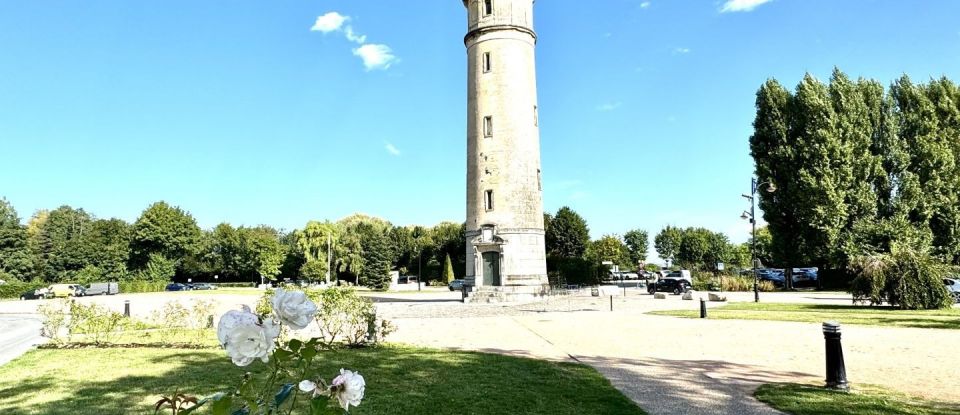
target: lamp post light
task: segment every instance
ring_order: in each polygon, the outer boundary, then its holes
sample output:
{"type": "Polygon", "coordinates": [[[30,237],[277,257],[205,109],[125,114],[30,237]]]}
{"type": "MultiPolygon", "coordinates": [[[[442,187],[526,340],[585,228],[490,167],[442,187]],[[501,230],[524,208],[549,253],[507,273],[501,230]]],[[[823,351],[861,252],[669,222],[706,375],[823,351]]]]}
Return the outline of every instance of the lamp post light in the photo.
{"type": "Polygon", "coordinates": [[[775,184],[769,180],[758,184],[757,178],[751,177],[751,191],[750,195],[744,194],[742,196],[750,201],[750,212],[744,211],[740,218],[745,220],[749,220],[752,226],[751,252],[752,258],[752,265],[754,280],[754,292],[755,302],[759,302],[759,291],[758,286],[759,278],[757,270],[756,239],[756,218],[755,214],[756,200],[756,194],[760,186],[767,185],[767,192],[772,193],[777,190],[775,184]]]}

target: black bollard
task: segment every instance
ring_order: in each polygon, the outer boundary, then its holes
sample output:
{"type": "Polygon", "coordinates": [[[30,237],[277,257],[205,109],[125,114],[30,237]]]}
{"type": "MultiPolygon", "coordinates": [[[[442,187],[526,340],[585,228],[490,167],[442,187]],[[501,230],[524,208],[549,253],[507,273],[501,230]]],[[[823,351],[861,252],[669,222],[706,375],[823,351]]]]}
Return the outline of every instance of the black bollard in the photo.
{"type": "Polygon", "coordinates": [[[701,319],[705,319],[707,318],[707,314],[706,301],[702,298],[700,298],[700,317],[701,319]]]}
{"type": "Polygon", "coordinates": [[[841,390],[845,391],[849,389],[846,377],[845,366],[842,349],[840,324],[836,322],[823,322],[822,327],[825,340],[826,364],[826,388],[831,389],[841,390]]]}
{"type": "Polygon", "coordinates": [[[126,317],[130,317],[130,302],[129,300],[125,300],[124,303],[124,316],[126,317]]]}
{"type": "Polygon", "coordinates": [[[611,294],[610,299],[610,311],[613,311],[613,297],[611,294]]]}

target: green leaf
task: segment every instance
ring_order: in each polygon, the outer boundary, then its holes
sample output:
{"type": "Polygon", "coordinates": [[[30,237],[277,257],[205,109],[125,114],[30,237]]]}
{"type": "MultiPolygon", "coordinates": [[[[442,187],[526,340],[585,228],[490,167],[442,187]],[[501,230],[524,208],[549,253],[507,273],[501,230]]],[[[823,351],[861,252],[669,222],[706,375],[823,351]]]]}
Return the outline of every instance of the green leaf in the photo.
{"type": "Polygon", "coordinates": [[[293,356],[293,352],[288,350],[279,348],[275,350],[273,355],[274,359],[280,362],[288,361],[293,356]]]}
{"type": "Polygon", "coordinates": [[[226,415],[230,413],[230,409],[232,406],[232,396],[227,395],[215,401],[212,408],[212,415],[226,415]]]}
{"type": "Polygon", "coordinates": [[[288,344],[289,349],[293,352],[295,353],[299,351],[303,345],[302,341],[298,339],[291,339],[288,344]]]}
{"type": "Polygon", "coordinates": [[[294,384],[286,384],[281,387],[279,392],[275,396],[275,402],[274,400],[275,407],[279,408],[289,397],[294,389],[294,384]]]}
{"type": "Polygon", "coordinates": [[[317,351],[316,346],[311,345],[302,349],[300,352],[301,358],[309,363],[317,355],[317,351]]]}

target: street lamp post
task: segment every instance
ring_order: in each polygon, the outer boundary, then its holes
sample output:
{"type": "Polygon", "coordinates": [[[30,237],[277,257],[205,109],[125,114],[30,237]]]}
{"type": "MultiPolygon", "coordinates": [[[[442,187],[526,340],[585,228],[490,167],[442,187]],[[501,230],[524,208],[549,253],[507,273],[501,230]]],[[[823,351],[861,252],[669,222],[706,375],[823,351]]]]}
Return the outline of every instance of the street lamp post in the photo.
{"type": "Polygon", "coordinates": [[[752,226],[751,252],[752,258],[752,266],[754,279],[754,283],[753,287],[754,291],[755,302],[759,302],[759,291],[758,287],[759,277],[757,270],[756,239],[756,218],[755,214],[756,198],[756,194],[760,186],[767,185],[767,191],[771,193],[776,192],[776,187],[771,180],[766,181],[759,184],[756,178],[751,177],[751,191],[750,195],[741,195],[750,201],[750,212],[745,211],[741,216],[742,219],[749,220],[752,226]]]}

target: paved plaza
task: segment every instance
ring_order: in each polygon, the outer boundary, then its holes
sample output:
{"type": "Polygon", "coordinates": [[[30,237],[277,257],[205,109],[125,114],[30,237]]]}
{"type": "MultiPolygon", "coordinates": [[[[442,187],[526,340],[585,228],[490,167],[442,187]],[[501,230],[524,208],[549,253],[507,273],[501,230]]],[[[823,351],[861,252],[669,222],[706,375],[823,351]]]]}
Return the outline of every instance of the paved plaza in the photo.
{"type": "MultiPolygon", "coordinates": [[[[651,414],[689,414],[706,413],[770,414],[779,413],[752,399],[752,391],[761,384],[772,382],[822,382],[824,369],[823,342],[820,324],[786,322],[685,319],[645,314],[653,310],[696,308],[699,302],[682,300],[676,295],[659,301],[633,288],[626,297],[614,296],[612,312],[609,297],[592,297],[588,292],[527,304],[461,304],[459,293],[431,290],[423,293],[372,294],[381,315],[394,321],[398,328],[389,341],[431,347],[481,351],[588,364],[604,374],[620,390],[651,414]]],[[[954,388],[958,371],[944,360],[960,342],[960,330],[867,327],[843,325],[843,345],[850,382],[876,384],[933,399],[960,402],[960,391],[954,388]]],[[[100,303],[119,311],[127,300],[131,301],[133,315],[143,317],[169,300],[191,301],[195,299],[216,300],[218,314],[243,304],[254,305],[256,295],[195,293],[162,293],[83,298],[79,301],[100,303]]],[[[23,323],[23,317],[33,318],[38,301],[5,301],[0,303],[0,343],[10,341],[10,332],[23,336],[24,328],[37,321],[23,323]],[[14,321],[20,321],[17,331],[6,329],[14,321]]],[[[849,295],[837,293],[798,292],[762,294],[762,301],[850,304],[849,295]]],[[[752,301],[752,293],[728,293],[732,301],[752,301]]]]}

